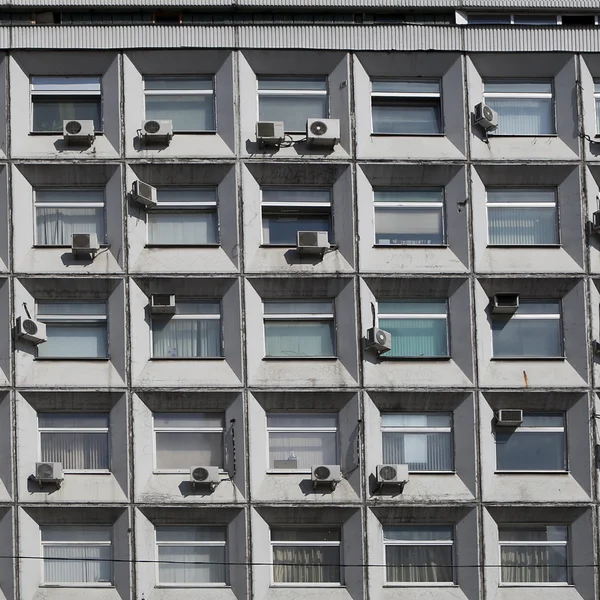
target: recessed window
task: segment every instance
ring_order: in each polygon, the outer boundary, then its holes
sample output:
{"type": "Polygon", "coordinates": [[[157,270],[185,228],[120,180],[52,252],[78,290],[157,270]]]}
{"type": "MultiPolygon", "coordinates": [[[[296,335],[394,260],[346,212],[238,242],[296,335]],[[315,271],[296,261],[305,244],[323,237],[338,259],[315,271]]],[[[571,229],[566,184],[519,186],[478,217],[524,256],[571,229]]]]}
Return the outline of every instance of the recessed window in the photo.
{"type": "Polygon", "coordinates": [[[596,135],[600,135],[600,81],[594,81],[594,94],[595,104],[596,126],[596,135]]]}
{"type": "Polygon", "coordinates": [[[107,323],[106,302],[100,301],[79,302],[47,301],[40,301],[37,305],[37,318],[46,324],[47,341],[37,346],[39,358],[64,358],[69,359],[108,358],[107,323]]]}
{"type": "Polygon", "coordinates": [[[533,585],[554,584],[567,584],[569,580],[568,561],[568,527],[564,526],[532,524],[530,525],[499,525],[499,534],[501,561],[501,582],[507,584],[533,585]]]}
{"type": "Polygon", "coordinates": [[[524,136],[551,135],[556,134],[555,127],[552,81],[537,80],[485,79],[484,84],[484,101],[499,114],[499,127],[490,133],[496,135],[520,135],[524,136]]]}
{"type": "Polygon", "coordinates": [[[383,534],[385,553],[386,575],[386,583],[402,583],[421,584],[444,583],[450,584],[454,582],[453,568],[453,528],[449,526],[404,526],[384,527],[383,534]]]}
{"type": "Polygon", "coordinates": [[[453,471],[452,415],[448,413],[383,413],[381,417],[381,425],[383,448],[383,464],[408,464],[409,471],[418,471],[443,472],[453,471]]]}
{"type": "Polygon", "coordinates": [[[62,525],[58,526],[45,526],[41,528],[41,539],[43,560],[43,584],[48,584],[66,586],[95,586],[110,585],[112,581],[112,535],[111,528],[107,526],[62,525]]]}
{"type": "Polygon", "coordinates": [[[94,189],[36,189],[34,193],[35,203],[36,233],[35,245],[54,246],[71,246],[73,233],[95,233],[100,243],[106,242],[104,205],[104,190],[94,189]]]}
{"type": "Polygon", "coordinates": [[[288,358],[323,357],[335,357],[335,332],[333,302],[329,300],[317,301],[278,301],[273,300],[264,302],[265,343],[267,357],[288,358]]]}
{"type": "Polygon", "coordinates": [[[488,239],[490,245],[515,246],[540,245],[555,245],[559,242],[558,233],[556,189],[552,188],[500,188],[487,190],[488,239]]]}
{"type": "Polygon", "coordinates": [[[158,584],[177,587],[215,585],[226,585],[227,577],[226,528],[213,526],[156,526],[156,547],[158,566],[158,584]]]}
{"type": "Polygon", "coordinates": [[[94,124],[94,131],[102,131],[102,114],[101,77],[32,77],[31,82],[32,118],[32,133],[63,133],[63,120],[92,120],[94,124]]]}
{"type": "Polygon", "coordinates": [[[65,472],[85,472],[98,471],[105,472],[109,471],[109,414],[73,413],[39,413],[38,418],[38,424],[40,436],[41,462],[60,462],[65,472]]]}
{"type": "Polygon", "coordinates": [[[383,300],[378,302],[378,322],[380,328],[391,333],[392,337],[392,349],[384,356],[388,357],[411,358],[432,358],[449,356],[448,343],[448,305],[447,300],[425,300],[407,299],[405,300],[383,300]]]}
{"type": "Polygon", "coordinates": [[[190,246],[215,245],[219,243],[219,233],[217,203],[217,192],[215,188],[158,188],[157,193],[157,206],[147,211],[148,235],[148,245],[175,246],[181,245],[190,246]]]}
{"type": "Polygon", "coordinates": [[[203,132],[215,130],[214,103],[214,85],[212,77],[144,77],[145,116],[146,120],[172,120],[174,132],[203,132]]]}
{"type": "Polygon", "coordinates": [[[536,358],[563,357],[563,347],[561,317],[561,305],[560,300],[547,300],[521,299],[519,307],[514,314],[492,314],[492,323],[493,353],[494,358],[536,358]]]}
{"type": "Polygon", "coordinates": [[[223,356],[222,348],[220,302],[211,300],[178,300],[176,304],[176,310],[174,315],[154,315],[152,319],[152,338],[153,358],[218,358],[223,356]]]}
{"type": "Polygon", "coordinates": [[[306,129],[306,121],[310,118],[327,118],[329,113],[327,78],[323,77],[297,78],[258,77],[258,88],[259,121],[284,121],[285,132],[296,133],[304,133],[306,129]]]}
{"type": "Polygon", "coordinates": [[[341,584],[340,555],[340,529],[335,529],[303,526],[293,529],[275,528],[271,530],[271,539],[273,562],[273,582],[287,584],[341,584]]]}
{"type": "Polygon", "coordinates": [[[439,80],[382,80],[372,80],[371,100],[372,106],[372,126],[374,134],[415,135],[427,135],[443,133],[441,111],[441,93],[439,80]]]}
{"type": "Polygon", "coordinates": [[[289,413],[281,414],[272,413],[267,415],[267,428],[269,443],[269,468],[276,470],[308,470],[317,465],[338,465],[337,448],[337,414],[318,414],[314,413],[298,414],[289,413]]]}
{"type": "Polygon", "coordinates": [[[191,466],[217,466],[222,468],[224,464],[223,454],[224,430],[224,420],[222,414],[208,413],[154,413],[155,452],[155,470],[164,471],[189,472],[191,466]]]}
{"type": "Polygon", "coordinates": [[[504,427],[496,427],[495,433],[496,445],[497,470],[502,471],[566,471],[566,446],[564,414],[547,414],[525,413],[522,424],[516,428],[504,427]]]}
{"type": "Polygon", "coordinates": [[[327,189],[304,188],[300,189],[296,188],[292,189],[263,189],[261,195],[263,234],[263,243],[269,245],[296,246],[298,231],[327,231],[329,242],[333,241],[331,216],[331,192],[327,189]]]}
{"type": "Polygon", "coordinates": [[[382,246],[409,245],[413,246],[432,245],[445,245],[444,210],[444,197],[443,190],[438,188],[434,189],[414,188],[412,189],[390,189],[374,190],[375,233],[375,243],[382,246]]]}

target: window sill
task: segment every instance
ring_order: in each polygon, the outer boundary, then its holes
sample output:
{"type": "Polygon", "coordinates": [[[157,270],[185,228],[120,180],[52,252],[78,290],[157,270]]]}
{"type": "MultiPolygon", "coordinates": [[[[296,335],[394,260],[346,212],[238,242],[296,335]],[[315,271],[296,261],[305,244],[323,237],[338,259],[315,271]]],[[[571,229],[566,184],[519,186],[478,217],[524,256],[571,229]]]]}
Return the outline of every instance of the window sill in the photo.
{"type": "Polygon", "coordinates": [[[71,361],[84,362],[88,361],[99,362],[106,362],[110,361],[110,357],[35,357],[34,360],[37,361],[66,361],[73,362],[71,361]]]}
{"type": "Polygon", "coordinates": [[[160,361],[220,361],[224,361],[226,357],[152,357],[148,360],[153,362],[160,361]]]}
{"type": "Polygon", "coordinates": [[[521,361],[531,361],[538,362],[549,361],[556,362],[561,361],[566,362],[566,357],[522,357],[516,356],[514,357],[493,357],[489,360],[493,362],[504,361],[512,362],[521,361]]]}
{"type": "Polygon", "coordinates": [[[373,248],[383,249],[396,248],[400,248],[404,249],[407,248],[424,249],[435,248],[442,249],[446,249],[450,246],[447,244],[373,244],[373,248]]]}
{"type": "Polygon", "coordinates": [[[294,361],[302,360],[317,361],[315,360],[336,361],[340,358],[336,356],[298,356],[280,357],[266,356],[261,360],[266,361],[285,361],[296,360],[294,361]]]}
{"type": "Polygon", "coordinates": [[[196,248],[200,249],[207,248],[219,248],[221,247],[219,243],[214,244],[147,244],[143,247],[152,249],[159,248],[191,248],[195,249],[196,248]]]}

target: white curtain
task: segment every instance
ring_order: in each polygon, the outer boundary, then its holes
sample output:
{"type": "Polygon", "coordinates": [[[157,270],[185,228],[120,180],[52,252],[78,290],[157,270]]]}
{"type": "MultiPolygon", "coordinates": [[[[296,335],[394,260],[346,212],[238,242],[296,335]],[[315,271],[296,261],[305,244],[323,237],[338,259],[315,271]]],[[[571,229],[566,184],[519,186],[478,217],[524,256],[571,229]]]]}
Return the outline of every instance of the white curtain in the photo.
{"type": "Polygon", "coordinates": [[[386,547],[386,581],[391,582],[432,583],[437,582],[453,582],[452,556],[452,546],[413,546],[407,545],[403,546],[390,545],[386,547]]]}
{"type": "Polygon", "coordinates": [[[112,556],[111,546],[77,545],[62,545],[56,546],[44,545],[44,579],[46,583],[77,583],[112,582],[112,566],[110,560],[112,556]]]}
{"type": "Polygon", "coordinates": [[[430,471],[450,471],[453,467],[453,455],[452,440],[450,432],[438,433],[415,433],[383,432],[383,462],[390,464],[408,464],[411,471],[425,470],[430,471]]]}
{"type": "Polygon", "coordinates": [[[210,211],[165,212],[157,211],[148,213],[148,243],[158,245],[193,245],[218,244],[218,230],[216,209],[210,211]]]}
{"type": "Polygon", "coordinates": [[[158,550],[159,570],[159,583],[184,583],[189,584],[226,583],[225,546],[163,546],[159,546],[158,550]],[[208,563],[206,564],[193,564],[195,563],[208,563]]]}
{"type": "Polygon", "coordinates": [[[73,233],[96,233],[99,241],[103,243],[105,239],[104,226],[104,212],[102,207],[79,208],[67,207],[45,207],[38,205],[36,211],[37,245],[71,245],[71,237],[73,233]]]}
{"type": "Polygon", "coordinates": [[[221,331],[220,320],[216,319],[205,320],[199,319],[153,319],[153,358],[189,358],[218,357],[222,356],[221,341],[221,331]]]}
{"type": "Polygon", "coordinates": [[[42,432],[41,437],[41,451],[42,461],[55,462],[61,462],[64,469],[80,470],[109,469],[108,450],[108,433],[78,432],[67,433],[53,432],[42,432]]]}
{"type": "Polygon", "coordinates": [[[309,321],[286,322],[266,321],[265,325],[266,353],[268,357],[301,357],[334,356],[334,342],[333,323],[329,322],[309,321]]]}
{"type": "Polygon", "coordinates": [[[223,466],[223,433],[196,432],[156,432],[156,453],[157,469],[186,469],[194,465],[200,465],[223,466]]]}
{"type": "Polygon", "coordinates": [[[558,241],[556,219],[556,209],[547,207],[533,208],[522,208],[496,207],[488,206],[489,240],[490,244],[507,245],[527,245],[556,244],[558,241]]]}
{"type": "Polygon", "coordinates": [[[448,352],[447,342],[446,319],[411,318],[403,319],[393,319],[379,318],[379,326],[383,329],[389,331],[392,335],[392,350],[385,356],[396,357],[426,357],[447,356],[448,352]]]}
{"type": "Polygon", "coordinates": [[[502,135],[526,135],[530,136],[541,135],[550,135],[555,133],[553,107],[553,102],[551,98],[498,98],[488,97],[485,102],[494,110],[498,112],[499,118],[499,127],[493,132],[502,135]]]}
{"type": "Polygon", "coordinates": [[[566,546],[501,546],[502,581],[509,583],[521,583],[568,582],[566,546]]]}
{"type": "Polygon", "coordinates": [[[441,207],[426,208],[422,207],[413,208],[409,207],[385,207],[376,206],[375,211],[376,244],[388,244],[419,245],[440,244],[444,243],[442,211],[441,207]]]}
{"type": "Polygon", "coordinates": [[[338,546],[325,546],[321,547],[303,546],[273,546],[274,581],[278,583],[325,583],[340,582],[340,555],[338,546]]]}
{"type": "Polygon", "coordinates": [[[336,432],[270,432],[269,437],[269,446],[270,466],[275,469],[275,461],[282,460],[287,460],[294,454],[297,461],[297,468],[302,469],[310,468],[314,465],[327,464],[336,464],[337,459],[336,446],[336,432]]]}

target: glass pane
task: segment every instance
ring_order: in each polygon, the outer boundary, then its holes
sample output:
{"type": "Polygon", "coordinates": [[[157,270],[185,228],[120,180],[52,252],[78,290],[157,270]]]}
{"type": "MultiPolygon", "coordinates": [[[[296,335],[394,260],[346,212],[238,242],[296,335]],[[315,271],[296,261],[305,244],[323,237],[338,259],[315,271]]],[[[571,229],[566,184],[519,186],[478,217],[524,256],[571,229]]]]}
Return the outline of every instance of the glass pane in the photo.
{"type": "Polygon", "coordinates": [[[297,79],[283,78],[258,78],[258,90],[302,90],[327,91],[327,78],[301,78],[297,79]]]}
{"type": "Polygon", "coordinates": [[[283,468],[288,469],[308,469],[315,465],[327,464],[337,464],[337,440],[335,432],[299,432],[295,433],[289,432],[281,433],[269,432],[269,465],[271,469],[283,468]],[[285,464],[278,462],[285,460],[285,464]]]}
{"type": "Polygon", "coordinates": [[[38,413],[38,423],[40,428],[68,428],[72,429],[85,428],[109,428],[109,414],[100,413],[96,414],[84,413],[38,413]]]}
{"type": "Polygon", "coordinates": [[[563,357],[561,324],[559,319],[548,320],[542,319],[531,320],[525,319],[506,319],[494,318],[492,322],[493,348],[493,356],[497,358],[510,357],[536,358],[551,357],[563,357]]]}
{"type": "Polygon", "coordinates": [[[195,584],[226,583],[225,546],[185,546],[158,546],[158,577],[160,583],[181,584],[195,584]]]}
{"type": "Polygon", "coordinates": [[[340,541],[340,531],[337,529],[330,529],[315,527],[309,528],[285,529],[274,528],[271,532],[271,539],[274,541],[340,541]]]}
{"type": "Polygon", "coordinates": [[[501,545],[502,582],[511,583],[568,583],[567,550],[566,546],[517,546],[501,545]]]}
{"type": "Polygon", "coordinates": [[[296,358],[326,356],[335,356],[334,341],[334,323],[327,321],[273,321],[265,322],[265,332],[266,356],[273,357],[292,357],[296,358]]]}
{"type": "Polygon", "coordinates": [[[527,208],[513,207],[515,208],[488,206],[489,243],[496,245],[533,245],[558,244],[557,216],[555,207],[527,208]]]}
{"type": "Polygon", "coordinates": [[[443,190],[439,189],[409,189],[381,190],[374,191],[374,202],[417,202],[421,203],[426,202],[443,202],[443,190]]]}
{"type": "Polygon", "coordinates": [[[101,77],[95,77],[59,76],[36,76],[31,78],[31,86],[33,91],[40,92],[94,92],[99,93],[101,90],[101,77]]]}
{"type": "Polygon", "coordinates": [[[326,428],[337,427],[337,415],[333,414],[274,414],[272,413],[267,415],[267,427],[306,428],[326,428]]]}
{"type": "Polygon", "coordinates": [[[600,134],[600,98],[596,98],[595,102],[596,120],[596,134],[600,134]]]}
{"type": "Polygon", "coordinates": [[[563,432],[527,432],[510,430],[504,431],[498,427],[496,436],[497,470],[524,471],[565,470],[565,437],[563,432]]]}
{"type": "Polygon", "coordinates": [[[65,470],[109,470],[108,432],[99,433],[85,432],[41,432],[41,461],[46,462],[60,462],[65,470]]]}
{"type": "Polygon", "coordinates": [[[447,314],[447,300],[381,300],[379,303],[379,314],[447,314]]]}
{"type": "Polygon", "coordinates": [[[535,315],[542,314],[549,314],[556,315],[561,313],[561,304],[559,300],[547,300],[525,299],[521,299],[520,305],[515,314],[519,315],[522,314],[531,314],[535,315]]]}
{"type": "Polygon", "coordinates": [[[270,96],[259,95],[259,121],[283,121],[285,132],[306,132],[306,123],[308,118],[327,118],[329,113],[328,108],[328,97],[323,95],[309,96],[304,96],[300,95],[270,96]]]}
{"type": "Polygon", "coordinates": [[[404,98],[400,99],[388,98],[380,98],[372,97],[372,106],[373,132],[385,134],[420,135],[437,134],[442,133],[440,103],[438,99],[414,99],[404,98]]]}
{"type": "Polygon", "coordinates": [[[382,427],[450,427],[452,423],[452,415],[441,413],[383,413],[381,416],[382,427]]]}
{"type": "Polygon", "coordinates": [[[181,315],[207,315],[209,314],[216,315],[220,314],[220,303],[217,301],[185,300],[179,300],[176,305],[176,314],[181,315]]]}
{"type": "Polygon", "coordinates": [[[146,119],[169,120],[173,121],[173,130],[177,132],[196,131],[214,131],[215,125],[212,94],[184,94],[180,95],[174,94],[167,95],[146,95],[145,100],[146,119]]]}
{"type": "Polygon", "coordinates": [[[55,546],[45,545],[43,549],[44,553],[44,583],[110,583],[112,579],[112,550],[110,546],[65,545],[55,546]]]}
{"type": "Polygon", "coordinates": [[[160,526],[156,527],[156,538],[158,542],[192,542],[196,541],[207,542],[226,542],[226,528],[217,526],[191,526],[185,525],[183,526],[160,526]]]}
{"type": "Polygon", "coordinates": [[[499,127],[492,133],[502,135],[524,135],[528,136],[543,135],[551,135],[555,133],[553,98],[496,98],[488,97],[485,102],[499,114],[499,127]]]}
{"type": "Polygon", "coordinates": [[[535,81],[513,80],[488,80],[484,81],[484,93],[552,93],[552,83],[549,81],[535,81]]]}
{"type": "Polygon", "coordinates": [[[499,13],[493,13],[489,14],[468,14],[468,23],[476,25],[487,24],[510,24],[511,20],[510,15],[503,15],[499,13]]]}
{"type": "Polygon", "coordinates": [[[304,546],[275,546],[273,548],[273,575],[275,583],[333,583],[340,582],[340,548],[335,546],[316,547],[304,546]]]}
{"type": "Polygon", "coordinates": [[[280,213],[276,213],[270,210],[267,214],[265,207],[263,210],[263,243],[276,245],[297,246],[297,231],[324,231],[328,233],[328,240],[331,244],[333,240],[331,224],[331,218],[329,212],[321,214],[280,213]]]}
{"type": "Polygon", "coordinates": [[[447,324],[445,319],[412,318],[408,319],[385,319],[379,318],[379,326],[392,334],[392,350],[385,356],[396,357],[410,357],[414,358],[427,357],[440,357],[448,355],[447,332],[447,324]]]}
{"type": "Polygon", "coordinates": [[[501,525],[499,528],[499,540],[502,541],[558,541],[567,541],[567,526],[553,525],[534,525],[528,524],[526,525],[501,525]]]}
{"type": "Polygon", "coordinates": [[[372,80],[372,92],[416,93],[440,93],[440,81],[415,80],[372,80]]]}
{"type": "Polygon", "coordinates": [[[146,90],[163,90],[167,91],[190,90],[194,90],[213,91],[213,81],[211,77],[201,78],[174,77],[158,78],[149,77],[144,79],[144,86],[146,90]]]}
{"type": "Polygon", "coordinates": [[[375,228],[376,244],[387,245],[441,245],[445,242],[444,233],[442,207],[424,208],[409,208],[403,207],[385,208],[375,207],[375,228]]]}
{"type": "Polygon", "coordinates": [[[386,550],[386,581],[391,582],[432,583],[453,582],[452,553],[452,546],[425,546],[411,545],[393,546],[387,545],[386,550]]]}
{"type": "Polygon", "coordinates": [[[514,15],[514,25],[557,25],[557,20],[556,16],[548,15],[514,15]]]}
{"type": "Polygon", "coordinates": [[[147,218],[148,226],[148,243],[154,245],[192,245],[219,244],[218,220],[216,210],[203,210],[201,211],[192,211],[171,213],[162,211],[148,212],[147,218]]]}
{"type": "Polygon", "coordinates": [[[72,208],[46,207],[36,206],[36,245],[58,245],[71,246],[73,233],[96,233],[99,243],[105,243],[106,237],[104,223],[104,211],[103,207],[89,208],[72,208]]]}
{"type": "Polygon", "coordinates": [[[206,202],[216,203],[217,199],[217,191],[213,188],[161,188],[157,190],[157,198],[159,206],[166,205],[168,206],[173,204],[182,205],[186,205],[191,203],[206,202]]]}
{"type": "Polygon", "coordinates": [[[38,357],[45,358],[107,358],[107,334],[106,323],[48,323],[46,327],[47,341],[38,346],[38,357]]]}
{"type": "Polygon", "coordinates": [[[83,97],[55,97],[51,96],[43,97],[38,96],[32,98],[33,106],[33,132],[48,132],[63,133],[63,120],[94,120],[94,131],[102,131],[101,108],[101,100],[99,96],[89,98],[83,97]]]}
{"type": "Polygon", "coordinates": [[[452,436],[450,432],[440,433],[413,433],[383,432],[382,436],[383,446],[383,462],[387,464],[408,464],[409,471],[453,471],[453,455],[452,436]]]}
{"type": "Polygon", "coordinates": [[[191,428],[196,427],[211,428],[224,426],[224,419],[222,415],[213,413],[154,413],[154,425],[158,428],[162,427],[177,428],[191,428]]]}
{"type": "Polygon", "coordinates": [[[522,427],[564,427],[564,414],[550,414],[546,413],[542,414],[538,414],[524,413],[522,427]]]}
{"type": "Polygon", "coordinates": [[[414,540],[427,541],[449,541],[453,540],[453,528],[450,526],[422,526],[419,525],[415,526],[384,527],[384,539],[389,540],[401,540],[410,541],[414,540]]]}
{"type": "Polygon", "coordinates": [[[318,189],[296,188],[292,189],[264,189],[261,191],[262,195],[262,202],[275,203],[331,203],[331,194],[330,190],[318,189]]]}
{"type": "Polygon", "coordinates": [[[106,316],[106,302],[78,302],[42,301],[37,304],[37,313],[39,317],[46,315],[64,316],[75,315],[106,316]]]}
{"type": "Polygon", "coordinates": [[[264,311],[265,315],[272,314],[331,314],[333,311],[333,303],[329,301],[264,301],[264,311]]]}
{"type": "Polygon", "coordinates": [[[223,433],[193,432],[156,432],[156,468],[161,469],[188,469],[192,466],[214,466],[223,467],[223,433]]]}
{"type": "Polygon", "coordinates": [[[487,190],[487,203],[495,203],[499,202],[504,203],[539,203],[556,203],[556,189],[545,189],[525,188],[523,189],[491,189],[487,190]]]}
{"type": "Polygon", "coordinates": [[[221,325],[218,319],[205,320],[199,319],[168,319],[156,318],[152,320],[153,358],[195,358],[222,357],[221,332],[221,325]]]}
{"type": "Polygon", "coordinates": [[[36,204],[49,202],[58,203],[84,203],[88,202],[95,203],[104,203],[104,190],[88,190],[66,189],[59,189],[55,190],[49,189],[35,189],[35,200],[36,204]]]}
{"type": "Polygon", "coordinates": [[[41,537],[42,541],[57,542],[110,542],[112,537],[111,527],[101,526],[90,526],[80,525],[74,526],[62,525],[60,526],[46,526],[41,528],[41,537]]]}

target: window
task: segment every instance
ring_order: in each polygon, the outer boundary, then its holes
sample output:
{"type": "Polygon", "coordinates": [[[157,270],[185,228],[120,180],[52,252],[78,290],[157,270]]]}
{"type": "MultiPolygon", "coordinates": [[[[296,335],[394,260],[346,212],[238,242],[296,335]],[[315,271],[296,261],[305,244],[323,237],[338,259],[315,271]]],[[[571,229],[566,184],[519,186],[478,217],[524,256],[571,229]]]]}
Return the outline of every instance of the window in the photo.
{"type": "Polygon", "coordinates": [[[525,413],[523,423],[516,428],[497,427],[495,432],[496,444],[497,470],[502,471],[566,471],[565,426],[563,414],[548,414],[525,413]]]}
{"type": "Polygon", "coordinates": [[[379,302],[378,324],[380,328],[392,333],[392,348],[390,352],[386,353],[385,357],[414,358],[432,358],[449,356],[448,345],[448,326],[447,321],[448,307],[447,300],[385,300],[379,302]]]}
{"type": "Polygon", "coordinates": [[[444,583],[450,584],[454,582],[453,568],[453,528],[449,526],[412,526],[404,526],[384,527],[383,532],[386,568],[386,582],[391,583],[437,584],[444,583]]]}
{"type": "Polygon", "coordinates": [[[324,189],[308,189],[262,189],[262,198],[263,244],[272,245],[296,246],[297,231],[327,231],[330,243],[332,240],[331,209],[331,199],[330,190],[324,189]]]}
{"type": "Polygon", "coordinates": [[[501,559],[501,581],[506,584],[522,584],[537,585],[551,583],[568,583],[569,578],[568,567],[568,528],[564,526],[532,524],[533,525],[499,525],[499,535],[501,559]]]}
{"type": "Polygon", "coordinates": [[[333,302],[329,300],[317,301],[300,300],[296,301],[278,301],[273,300],[264,302],[264,313],[266,356],[280,358],[331,357],[335,356],[335,331],[333,308],[333,302]]]}
{"type": "Polygon", "coordinates": [[[78,189],[36,189],[35,194],[36,234],[36,244],[52,246],[71,246],[73,233],[95,233],[100,243],[106,242],[104,206],[104,190],[78,189]]]}
{"type": "Polygon", "coordinates": [[[75,359],[108,358],[106,302],[101,301],[79,302],[47,301],[42,301],[37,303],[37,318],[46,324],[47,341],[37,346],[39,358],[62,358],[75,359]]]}
{"type": "Polygon", "coordinates": [[[484,81],[484,101],[499,114],[499,128],[489,133],[503,135],[517,135],[530,136],[555,134],[555,127],[552,82],[540,80],[526,81],[528,80],[490,79],[484,81]]]}
{"type": "Polygon", "coordinates": [[[440,80],[420,80],[373,80],[371,93],[372,113],[372,129],[375,134],[413,135],[429,135],[442,133],[440,80]]]}
{"type": "Polygon", "coordinates": [[[156,526],[157,559],[158,563],[158,583],[162,585],[185,586],[225,585],[227,581],[226,527],[213,526],[156,526]]]}
{"type": "Polygon", "coordinates": [[[203,132],[215,130],[214,103],[214,86],[212,77],[145,77],[144,82],[145,116],[146,120],[171,120],[174,132],[203,132]]]}
{"type": "Polygon", "coordinates": [[[222,414],[208,413],[158,413],[154,415],[155,455],[155,468],[159,471],[166,471],[189,472],[191,466],[224,466],[223,454],[224,438],[224,420],[222,414]]]}
{"type": "Polygon", "coordinates": [[[442,189],[406,189],[374,190],[375,231],[375,244],[384,246],[391,245],[445,245],[444,216],[444,195],[442,189]]]}
{"type": "Polygon", "coordinates": [[[94,131],[102,131],[102,116],[101,77],[32,77],[31,82],[32,116],[32,132],[37,133],[63,133],[63,120],[94,120],[94,131]]]}
{"type": "Polygon", "coordinates": [[[560,300],[543,300],[521,299],[519,309],[512,315],[492,314],[492,323],[493,353],[494,358],[534,358],[563,357],[561,315],[561,305],[560,300]]]}
{"type": "Polygon", "coordinates": [[[487,189],[488,241],[490,245],[514,246],[535,245],[555,245],[559,243],[558,236],[557,211],[556,190],[552,188],[536,188],[514,189],[487,189]]]}
{"type": "Polygon", "coordinates": [[[382,438],[383,446],[383,463],[388,464],[408,464],[409,471],[453,471],[452,417],[451,413],[405,413],[401,414],[383,413],[381,417],[382,438]]]}
{"type": "Polygon", "coordinates": [[[341,584],[340,555],[340,529],[317,528],[319,527],[301,528],[295,529],[271,529],[271,540],[273,559],[273,582],[289,584],[341,584]]]}
{"type": "Polygon", "coordinates": [[[177,300],[175,315],[166,315],[152,316],[152,336],[153,358],[219,358],[223,356],[221,337],[220,303],[216,301],[194,300],[177,300]]]}
{"type": "Polygon", "coordinates": [[[491,24],[496,25],[542,25],[544,26],[561,24],[561,17],[554,15],[535,15],[513,14],[490,13],[486,14],[468,14],[468,24],[485,25],[491,24]]]}
{"type": "Polygon", "coordinates": [[[314,465],[333,465],[338,464],[337,450],[337,414],[277,414],[273,413],[267,415],[267,428],[269,443],[269,468],[276,470],[298,470],[309,471],[314,465]]]}
{"type": "Polygon", "coordinates": [[[327,83],[326,77],[296,78],[295,79],[258,77],[258,88],[259,121],[284,121],[285,132],[298,133],[304,133],[306,129],[306,122],[308,118],[327,118],[329,114],[327,83]]]}
{"type": "Polygon", "coordinates": [[[595,81],[594,84],[595,111],[596,117],[596,135],[600,135],[600,81],[595,81]]]}
{"type": "Polygon", "coordinates": [[[109,468],[109,414],[74,413],[39,413],[38,422],[40,438],[41,462],[61,462],[64,472],[98,471],[107,472],[109,468]]]}
{"type": "Polygon", "coordinates": [[[148,234],[148,245],[187,245],[191,246],[214,245],[219,244],[219,233],[217,203],[217,191],[213,188],[158,188],[157,193],[157,206],[147,212],[148,234]]]}
{"type": "Polygon", "coordinates": [[[112,583],[112,563],[111,528],[107,526],[62,525],[58,526],[46,526],[41,528],[41,539],[43,560],[43,584],[57,584],[66,586],[95,585],[108,585],[112,583]]]}

